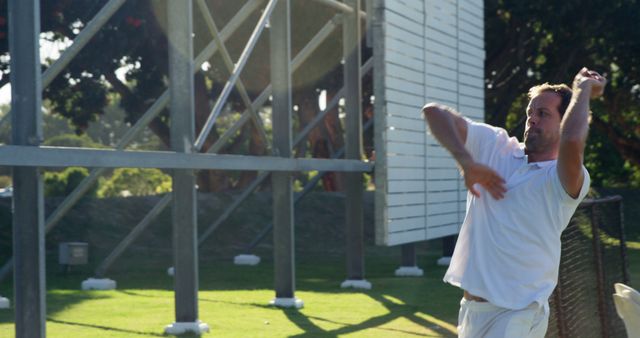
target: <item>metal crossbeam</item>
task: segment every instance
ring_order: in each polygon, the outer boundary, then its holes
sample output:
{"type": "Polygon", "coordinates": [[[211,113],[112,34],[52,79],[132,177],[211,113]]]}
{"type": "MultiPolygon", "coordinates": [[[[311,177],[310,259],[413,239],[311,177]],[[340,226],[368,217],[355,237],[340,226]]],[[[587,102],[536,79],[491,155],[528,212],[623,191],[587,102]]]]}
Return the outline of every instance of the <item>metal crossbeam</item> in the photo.
{"type": "MultiPolygon", "coordinates": [[[[225,65],[230,73],[233,74],[234,70],[234,64],[221,38],[215,22],[204,1],[205,0],[198,0],[197,4],[214,39],[223,58],[225,65]]],[[[243,102],[250,113],[255,127],[258,131],[265,144],[268,144],[268,138],[262,120],[258,114],[256,109],[253,109],[252,102],[241,79],[239,77],[236,82],[236,87],[240,95],[243,102]]]]}
{"type": "Polygon", "coordinates": [[[165,151],[126,151],[74,148],[25,146],[0,145],[0,166],[39,167],[62,167],[71,166],[117,168],[143,168],[217,170],[278,171],[303,171],[320,170],[364,172],[371,169],[373,164],[356,160],[332,160],[312,158],[298,158],[284,159],[279,157],[265,156],[256,156],[198,153],[180,153],[165,151]]]}
{"type": "Polygon", "coordinates": [[[264,29],[278,0],[270,0],[267,6],[264,10],[258,22],[236,64],[231,75],[220,94],[199,135],[195,142],[195,149],[201,149],[212,128],[228,97],[237,80],[257,42],[260,35],[264,29]]]}

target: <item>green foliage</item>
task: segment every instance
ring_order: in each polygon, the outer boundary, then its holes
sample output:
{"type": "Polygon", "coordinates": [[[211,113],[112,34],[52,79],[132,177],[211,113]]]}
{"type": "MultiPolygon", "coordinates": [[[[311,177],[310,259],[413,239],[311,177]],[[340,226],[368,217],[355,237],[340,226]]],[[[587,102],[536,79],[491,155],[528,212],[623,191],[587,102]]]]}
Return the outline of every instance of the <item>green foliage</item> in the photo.
{"type": "Polygon", "coordinates": [[[630,183],[637,186],[640,173],[640,75],[640,7],[637,0],[605,0],[586,1],[574,0],[558,2],[551,0],[532,1],[488,0],[485,4],[485,34],[487,58],[485,67],[486,89],[486,120],[493,125],[505,127],[518,137],[522,135],[524,123],[522,123],[526,105],[522,103],[522,95],[532,86],[543,82],[560,83],[570,83],[578,70],[585,66],[607,74],[609,81],[604,97],[592,102],[593,118],[589,147],[586,153],[586,164],[594,176],[594,185],[613,186],[630,183]]]}
{"type": "Polygon", "coordinates": [[[171,191],[171,177],[158,169],[153,168],[149,169],[145,168],[120,168],[115,170],[111,178],[105,181],[100,188],[97,196],[104,197],[129,196],[140,196],[166,193],[171,191]]]}
{"type": "MultiPolygon", "coordinates": [[[[297,173],[294,177],[293,186],[293,192],[300,192],[304,190],[305,185],[309,183],[312,180],[320,173],[316,170],[312,170],[310,171],[306,171],[297,173]]],[[[320,181],[316,183],[312,190],[313,191],[323,191],[322,184],[322,178],[320,181]]]]}
{"type": "MultiPolygon", "coordinates": [[[[44,188],[45,196],[50,197],[55,197],[66,196],[74,190],[80,183],[83,179],[89,175],[89,171],[85,168],[79,167],[70,167],[60,172],[45,172],[44,177],[44,188]]],[[[94,184],[87,192],[84,196],[89,197],[97,197],[97,184],[94,184]]]]}
{"type": "Polygon", "coordinates": [[[88,136],[85,134],[81,135],[71,134],[64,134],[52,137],[44,141],[43,145],[48,146],[68,147],[91,148],[106,148],[103,145],[94,141],[88,136]]]}
{"type": "Polygon", "coordinates": [[[636,188],[640,187],[640,168],[627,161],[616,151],[614,147],[605,136],[600,133],[592,132],[589,137],[585,151],[585,164],[590,174],[592,182],[592,186],[599,187],[632,187],[636,188]]]}

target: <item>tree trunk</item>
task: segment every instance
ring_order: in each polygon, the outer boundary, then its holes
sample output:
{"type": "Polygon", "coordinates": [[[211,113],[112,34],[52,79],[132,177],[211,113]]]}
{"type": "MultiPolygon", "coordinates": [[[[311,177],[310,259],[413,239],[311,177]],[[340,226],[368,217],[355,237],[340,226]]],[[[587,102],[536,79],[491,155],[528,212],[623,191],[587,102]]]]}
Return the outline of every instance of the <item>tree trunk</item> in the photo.
{"type": "MultiPolygon", "coordinates": [[[[310,131],[307,137],[311,154],[313,158],[331,158],[332,153],[331,149],[338,149],[341,145],[336,148],[332,144],[343,144],[342,129],[338,116],[338,110],[333,108],[325,117],[323,121],[310,131]],[[333,132],[328,132],[330,128],[333,132]]],[[[299,132],[303,130],[317,115],[320,111],[317,103],[318,97],[315,90],[309,90],[304,93],[298,93],[301,98],[298,112],[299,122],[299,132]]],[[[322,181],[324,191],[337,191],[342,190],[342,178],[334,172],[329,172],[323,176],[322,181]]],[[[301,157],[305,155],[306,147],[299,146],[297,156],[301,157]],[[305,148],[305,151],[300,150],[305,148]]],[[[329,101],[330,97],[326,99],[329,101]]]]}
{"type": "MultiPolygon", "coordinates": [[[[319,151],[325,151],[330,154],[334,153],[345,145],[344,136],[344,131],[339,116],[339,108],[336,106],[335,108],[331,109],[324,119],[324,123],[327,141],[320,147],[319,151]]],[[[344,179],[343,175],[339,175],[335,172],[329,172],[323,179],[323,184],[325,184],[325,190],[330,191],[344,191],[344,179]]],[[[337,92],[334,88],[327,90],[327,102],[331,101],[337,92]]]]}
{"type": "MultiPolygon", "coordinates": [[[[266,151],[266,144],[258,130],[258,128],[253,122],[244,127],[248,129],[249,154],[253,156],[258,156],[265,155],[266,151]]],[[[239,180],[235,187],[237,189],[245,188],[247,186],[257,177],[257,171],[242,171],[239,180]]]]}

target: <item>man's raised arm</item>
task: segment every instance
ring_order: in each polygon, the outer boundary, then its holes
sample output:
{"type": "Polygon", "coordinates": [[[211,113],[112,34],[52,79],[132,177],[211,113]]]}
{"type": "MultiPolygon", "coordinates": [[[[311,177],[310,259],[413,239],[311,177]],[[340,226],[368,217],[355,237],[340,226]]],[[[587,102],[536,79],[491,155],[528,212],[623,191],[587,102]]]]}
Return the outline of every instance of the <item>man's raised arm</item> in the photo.
{"type": "Polygon", "coordinates": [[[443,147],[445,147],[452,155],[459,165],[467,188],[475,196],[479,198],[480,194],[473,185],[477,183],[484,187],[495,199],[499,199],[503,198],[506,191],[504,184],[504,180],[492,169],[484,165],[475,162],[470,154],[464,146],[467,138],[468,130],[467,122],[456,112],[452,109],[446,106],[433,103],[429,103],[423,107],[422,112],[429,125],[431,132],[443,147]]]}
{"type": "Polygon", "coordinates": [[[602,95],[606,83],[606,79],[596,72],[583,67],[574,78],[573,87],[573,93],[571,101],[561,122],[560,146],[558,158],[558,172],[560,180],[566,192],[573,198],[577,198],[580,192],[584,179],[584,174],[582,169],[586,140],[588,135],[589,115],[589,100],[602,95]]]}

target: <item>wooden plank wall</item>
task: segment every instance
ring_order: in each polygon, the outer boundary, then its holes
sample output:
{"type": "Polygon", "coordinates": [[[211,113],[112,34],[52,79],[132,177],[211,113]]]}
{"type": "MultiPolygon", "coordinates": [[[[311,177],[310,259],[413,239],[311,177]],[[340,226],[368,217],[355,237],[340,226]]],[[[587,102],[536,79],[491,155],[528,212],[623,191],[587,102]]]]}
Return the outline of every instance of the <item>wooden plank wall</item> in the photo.
{"type": "Polygon", "coordinates": [[[377,2],[383,12],[382,30],[378,31],[382,35],[384,50],[375,55],[383,58],[382,73],[375,78],[383,88],[377,91],[377,96],[383,95],[383,103],[377,103],[386,114],[384,119],[378,119],[383,126],[375,125],[382,133],[379,138],[384,144],[377,153],[378,161],[382,166],[376,166],[377,193],[385,194],[376,198],[377,244],[394,245],[437,238],[457,233],[465,212],[466,192],[453,159],[436,141],[430,133],[421,116],[420,109],[426,102],[435,101],[449,105],[474,120],[482,120],[484,115],[484,69],[483,7],[482,0],[388,0],[377,2]]]}

